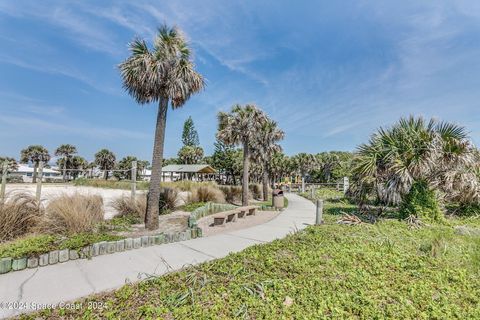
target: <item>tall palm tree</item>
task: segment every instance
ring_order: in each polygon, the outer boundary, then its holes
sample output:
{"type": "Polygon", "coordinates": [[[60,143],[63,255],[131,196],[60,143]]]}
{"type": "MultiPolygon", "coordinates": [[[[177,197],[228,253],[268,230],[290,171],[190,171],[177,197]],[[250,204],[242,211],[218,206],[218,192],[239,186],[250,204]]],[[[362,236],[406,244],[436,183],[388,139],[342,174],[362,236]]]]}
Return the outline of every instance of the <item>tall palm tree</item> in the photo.
{"type": "Polygon", "coordinates": [[[242,187],[242,205],[244,206],[248,205],[249,162],[250,161],[252,147],[258,136],[262,125],[266,119],[266,115],[258,108],[254,105],[247,105],[244,107],[235,104],[230,113],[220,112],[218,115],[219,125],[217,134],[217,138],[227,144],[237,145],[241,144],[243,148],[243,164],[242,187]]]}
{"type": "Polygon", "coordinates": [[[66,173],[67,167],[73,155],[77,153],[77,151],[76,147],[70,144],[61,144],[55,151],[55,156],[59,156],[63,157],[63,180],[66,181],[66,173]]]}
{"type": "Polygon", "coordinates": [[[104,171],[104,179],[108,181],[108,172],[113,169],[114,169],[116,162],[116,158],[115,154],[111,151],[107,149],[103,149],[101,150],[95,154],[95,163],[100,169],[104,171]]]}
{"type": "Polygon", "coordinates": [[[262,172],[263,200],[268,201],[268,189],[271,171],[271,162],[274,154],[282,151],[282,147],[276,143],[284,138],[285,134],[278,126],[276,122],[268,118],[262,123],[256,140],[255,140],[252,153],[255,159],[259,161],[262,167],[262,172]]]}
{"type": "Polygon", "coordinates": [[[145,226],[152,231],[158,227],[161,173],[162,165],[167,111],[169,104],[175,109],[183,106],[192,95],[202,90],[205,84],[202,75],[197,72],[191,58],[191,52],[187,43],[180,30],[175,27],[171,28],[165,25],[159,28],[152,50],[149,48],[144,40],[136,39],[130,44],[131,56],[119,65],[123,81],[123,86],[138,103],[143,104],[154,102],[158,102],[158,111],[156,123],[152,163],[152,171],[147,204],[147,211],[145,217],[145,226]]]}
{"type": "Polygon", "coordinates": [[[31,145],[21,151],[20,161],[25,163],[32,162],[34,166],[34,170],[32,179],[32,183],[36,183],[38,167],[40,162],[48,163],[50,161],[51,157],[47,149],[40,145],[31,145]]]}
{"type": "Polygon", "coordinates": [[[317,163],[317,161],[314,155],[305,153],[299,153],[293,157],[294,166],[295,166],[297,173],[299,173],[301,177],[302,181],[302,192],[305,192],[305,179],[306,177],[315,166],[317,163]]]}

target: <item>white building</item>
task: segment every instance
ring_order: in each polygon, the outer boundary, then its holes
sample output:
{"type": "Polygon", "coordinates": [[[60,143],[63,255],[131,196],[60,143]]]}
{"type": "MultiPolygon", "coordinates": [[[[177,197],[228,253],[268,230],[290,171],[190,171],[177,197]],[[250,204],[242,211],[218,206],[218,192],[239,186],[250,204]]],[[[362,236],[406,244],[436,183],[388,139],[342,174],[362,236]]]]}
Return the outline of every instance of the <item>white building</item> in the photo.
{"type": "MultiPolygon", "coordinates": [[[[34,168],[29,166],[26,164],[18,164],[18,168],[16,171],[9,173],[10,178],[11,177],[17,177],[21,178],[24,182],[32,182],[33,176],[34,168]]],[[[63,178],[62,174],[58,171],[53,169],[45,168],[43,170],[43,181],[54,180],[62,180],[63,178]]]]}
{"type": "MultiPolygon", "coordinates": [[[[171,181],[186,180],[199,181],[214,180],[216,177],[216,170],[210,166],[206,164],[181,164],[179,165],[167,165],[162,168],[162,174],[161,181],[165,181],[167,182],[171,181]]],[[[151,177],[151,170],[145,169],[140,173],[143,179],[149,181],[151,177]]]]}

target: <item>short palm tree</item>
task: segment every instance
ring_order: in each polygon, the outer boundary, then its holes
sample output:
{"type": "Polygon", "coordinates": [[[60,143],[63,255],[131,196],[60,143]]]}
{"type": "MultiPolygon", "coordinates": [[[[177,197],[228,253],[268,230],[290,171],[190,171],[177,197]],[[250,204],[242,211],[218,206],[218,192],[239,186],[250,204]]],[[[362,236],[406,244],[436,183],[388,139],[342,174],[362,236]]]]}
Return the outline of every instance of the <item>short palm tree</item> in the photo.
{"type": "Polygon", "coordinates": [[[115,154],[111,151],[107,149],[103,149],[101,150],[95,154],[95,163],[100,169],[104,171],[104,179],[108,181],[108,175],[109,171],[115,168],[116,160],[116,158],[115,154]]]}
{"type": "Polygon", "coordinates": [[[292,160],[297,173],[300,174],[302,181],[302,192],[305,192],[305,179],[308,174],[314,169],[317,164],[317,160],[314,155],[305,153],[300,153],[296,155],[295,155],[292,160]]]}
{"type": "Polygon", "coordinates": [[[179,159],[182,164],[196,164],[200,162],[203,158],[204,154],[204,152],[202,148],[198,146],[193,146],[187,145],[182,147],[179,151],[177,155],[179,159]]]}
{"type": "Polygon", "coordinates": [[[66,181],[66,173],[67,167],[73,155],[77,153],[77,151],[76,147],[70,144],[61,144],[55,151],[55,156],[59,156],[63,157],[63,180],[66,181]]]}
{"type": "Polygon", "coordinates": [[[446,200],[465,201],[478,201],[480,192],[478,178],[476,174],[478,163],[475,158],[475,149],[469,141],[465,128],[446,122],[426,121],[422,118],[409,117],[401,119],[390,128],[380,129],[371,137],[370,142],[359,147],[355,161],[353,189],[358,198],[363,198],[370,193],[374,193],[381,202],[392,204],[397,204],[402,202],[415,184],[425,185],[428,189],[442,191],[446,200]]]}
{"type": "Polygon", "coordinates": [[[253,105],[247,105],[243,107],[239,105],[235,105],[232,109],[230,113],[220,112],[218,115],[219,125],[217,134],[217,138],[227,144],[236,145],[242,145],[243,149],[243,164],[242,187],[242,205],[244,206],[248,205],[249,166],[249,162],[252,148],[259,134],[262,125],[266,120],[266,115],[260,109],[253,105]]]}
{"type": "Polygon", "coordinates": [[[262,172],[263,200],[268,201],[268,189],[270,177],[272,171],[271,166],[272,159],[275,153],[281,152],[282,148],[277,143],[284,138],[285,134],[278,126],[276,122],[268,118],[261,126],[253,147],[252,153],[254,158],[258,160],[262,167],[262,172]]]}
{"type": "Polygon", "coordinates": [[[136,39],[130,44],[131,56],[119,65],[123,81],[123,86],[138,103],[143,104],[155,102],[159,103],[155,132],[152,165],[152,171],[147,204],[147,211],[145,217],[145,225],[147,229],[153,230],[158,228],[161,173],[167,112],[169,103],[173,109],[181,107],[187,102],[192,95],[202,90],[205,84],[202,76],[196,70],[191,58],[191,53],[187,43],[180,30],[175,27],[171,28],[164,25],[159,28],[152,50],[149,48],[144,40],[136,39]]]}
{"type": "Polygon", "coordinates": [[[32,162],[34,166],[34,170],[32,180],[33,183],[36,183],[38,167],[40,162],[47,163],[50,161],[51,157],[47,149],[40,145],[32,145],[22,150],[21,149],[20,161],[25,163],[32,162]]]}

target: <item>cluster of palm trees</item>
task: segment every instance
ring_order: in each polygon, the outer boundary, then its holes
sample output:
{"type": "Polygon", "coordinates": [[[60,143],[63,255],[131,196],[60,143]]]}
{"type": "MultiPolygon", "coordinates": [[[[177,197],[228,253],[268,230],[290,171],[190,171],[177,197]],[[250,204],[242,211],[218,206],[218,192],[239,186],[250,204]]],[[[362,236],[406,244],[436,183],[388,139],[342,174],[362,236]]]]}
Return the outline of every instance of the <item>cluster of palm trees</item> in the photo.
{"type": "Polygon", "coordinates": [[[418,186],[426,186],[425,195],[435,191],[439,200],[445,203],[452,202],[465,204],[472,203],[478,204],[480,200],[479,159],[479,153],[468,138],[465,128],[448,122],[427,121],[422,118],[411,117],[403,118],[390,128],[382,128],[372,135],[369,143],[359,146],[354,165],[354,180],[351,186],[351,193],[358,201],[363,202],[373,198],[382,203],[389,204],[401,204],[412,197],[408,194],[413,190],[418,193],[418,186]]]}
{"type": "Polygon", "coordinates": [[[248,205],[248,190],[250,167],[250,160],[255,159],[260,164],[263,174],[262,182],[263,186],[263,196],[265,200],[268,198],[267,192],[270,180],[269,175],[271,172],[270,162],[275,152],[280,152],[281,148],[278,142],[284,138],[284,132],[278,126],[276,122],[272,120],[260,109],[254,105],[248,104],[246,106],[236,105],[233,107],[230,113],[220,112],[218,115],[219,125],[217,134],[217,138],[227,144],[234,145],[241,145],[243,150],[243,155],[242,194],[242,205],[248,205]]]}

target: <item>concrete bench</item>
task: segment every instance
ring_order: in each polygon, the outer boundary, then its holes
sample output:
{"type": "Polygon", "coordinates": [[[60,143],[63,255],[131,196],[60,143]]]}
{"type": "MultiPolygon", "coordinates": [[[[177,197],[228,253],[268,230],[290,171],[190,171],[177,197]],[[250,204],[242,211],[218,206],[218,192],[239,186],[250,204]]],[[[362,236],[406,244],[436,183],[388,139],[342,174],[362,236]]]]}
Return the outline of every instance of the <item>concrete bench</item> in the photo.
{"type": "Polygon", "coordinates": [[[256,215],[256,210],[260,207],[258,206],[244,206],[246,207],[241,207],[230,210],[213,215],[214,221],[214,226],[220,225],[224,225],[228,222],[234,222],[239,218],[244,218],[245,216],[252,215],[256,215]]]}
{"type": "Polygon", "coordinates": [[[216,214],[213,216],[214,220],[214,225],[223,225],[227,222],[236,221],[239,212],[238,209],[235,209],[231,210],[223,212],[216,214]]]}
{"type": "MultiPolygon", "coordinates": [[[[261,207],[257,206],[252,205],[250,206],[246,206],[238,208],[238,211],[239,209],[241,213],[241,217],[242,217],[250,215],[256,215],[256,210],[260,208],[261,207]]],[[[239,216],[240,218],[240,213],[239,216]]]]}

